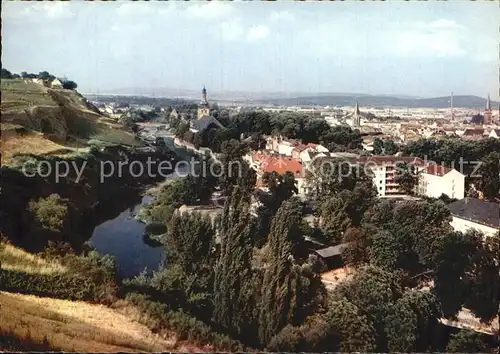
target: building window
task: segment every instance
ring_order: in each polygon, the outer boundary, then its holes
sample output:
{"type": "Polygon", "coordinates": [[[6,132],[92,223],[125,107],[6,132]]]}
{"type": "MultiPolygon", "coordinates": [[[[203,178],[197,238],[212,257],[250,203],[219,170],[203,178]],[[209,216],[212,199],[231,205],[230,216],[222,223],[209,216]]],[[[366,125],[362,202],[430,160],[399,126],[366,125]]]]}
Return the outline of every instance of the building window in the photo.
{"type": "Polygon", "coordinates": [[[379,190],[382,190],[383,189],[381,185],[379,188],[379,190]]]}

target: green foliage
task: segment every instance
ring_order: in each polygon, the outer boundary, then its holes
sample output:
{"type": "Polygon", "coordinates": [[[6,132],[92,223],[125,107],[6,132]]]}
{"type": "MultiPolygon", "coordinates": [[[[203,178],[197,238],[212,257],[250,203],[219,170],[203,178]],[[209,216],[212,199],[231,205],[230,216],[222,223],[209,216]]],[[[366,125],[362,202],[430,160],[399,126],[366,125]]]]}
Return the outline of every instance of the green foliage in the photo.
{"type": "Polygon", "coordinates": [[[251,245],[255,231],[255,224],[249,211],[250,200],[248,195],[239,187],[235,187],[231,197],[227,199],[220,223],[219,232],[221,241],[220,246],[220,253],[215,270],[214,295],[214,321],[227,331],[242,335],[251,336],[255,326],[253,322],[254,302],[253,276],[251,267],[252,251],[251,245]]]}
{"type": "Polygon", "coordinates": [[[466,274],[470,276],[469,287],[469,294],[464,304],[477,316],[484,321],[488,322],[494,319],[498,314],[500,307],[500,232],[495,235],[488,237],[484,241],[484,236],[479,234],[480,242],[475,243],[477,246],[475,254],[472,260],[472,265],[471,270],[466,274]]]}
{"type": "Polygon", "coordinates": [[[340,284],[336,287],[335,298],[339,299],[344,298],[358,308],[361,314],[365,315],[375,331],[377,340],[377,350],[386,351],[385,320],[388,316],[391,306],[402,296],[402,290],[399,280],[392,274],[372,266],[368,266],[359,270],[350,281],[344,282],[340,284]]]}
{"type": "Polygon", "coordinates": [[[168,231],[165,242],[165,250],[169,263],[176,264],[180,266],[186,274],[196,273],[201,268],[209,264],[209,259],[214,239],[214,231],[211,224],[210,218],[197,213],[185,213],[183,214],[175,213],[172,217],[168,226],[168,231]]]}
{"type": "Polygon", "coordinates": [[[313,194],[317,196],[325,197],[336,194],[344,190],[353,190],[356,184],[357,179],[363,177],[358,175],[358,171],[364,170],[351,165],[346,161],[341,159],[328,157],[321,157],[313,160],[306,176],[307,181],[313,190],[313,194]]]}
{"type": "Polygon", "coordinates": [[[364,316],[357,306],[343,298],[330,302],[328,311],[325,316],[326,321],[330,327],[328,331],[331,338],[331,342],[325,350],[339,352],[374,352],[376,343],[375,340],[375,331],[365,315],[364,316]]]}
{"type": "Polygon", "coordinates": [[[358,266],[368,262],[370,256],[369,252],[371,244],[371,239],[378,231],[375,227],[367,225],[361,228],[348,228],[343,235],[343,242],[348,244],[342,253],[342,259],[347,265],[354,266],[358,266]]]}
{"type": "Polygon", "coordinates": [[[131,293],[126,298],[129,302],[139,307],[140,311],[146,315],[142,318],[148,318],[148,321],[144,323],[152,330],[156,332],[163,330],[170,332],[175,332],[179,340],[186,340],[193,344],[202,345],[209,344],[222,351],[237,351],[245,349],[238,341],[233,340],[226,335],[218,333],[201,321],[181,311],[173,311],[165,304],[149,300],[147,297],[141,294],[131,293]]]}
{"type": "Polygon", "coordinates": [[[4,68],[1,68],[1,78],[4,79],[11,79],[13,78],[12,73],[8,70],[4,68]]]}
{"type": "Polygon", "coordinates": [[[64,80],[62,83],[62,85],[64,89],[75,90],[77,88],[77,84],[73,81],[69,80],[64,80]]]}
{"type": "Polygon", "coordinates": [[[500,152],[492,152],[480,160],[481,164],[477,172],[480,176],[478,185],[478,189],[481,190],[486,198],[492,198],[500,196],[500,152]]]}
{"type": "Polygon", "coordinates": [[[388,270],[401,270],[409,276],[415,275],[433,267],[433,261],[436,240],[451,231],[449,223],[451,218],[450,213],[446,206],[440,200],[431,200],[427,201],[411,201],[397,202],[381,201],[374,205],[366,215],[365,221],[369,224],[376,225],[383,233],[376,233],[371,237],[366,239],[365,245],[369,248],[370,259],[376,264],[388,270]]]}
{"type": "Polygon", "coordinates": [[[290,172],[286,171],[285,174],[281,175],[276,172],[265,172],[262,177],[262,181],[264,186],[268,188],[271,195],[269,199],[268,207],[273,213],[277,213],[276,212],[284,201],[292,197],[293,195],[298,193],[298,189],[297,189],[294,175],[290,172]]]}
{"type": "Polygon", "coordinates": [[[436,297],[429,292],[415,291],[405,293],[390,309],[386,322],[386,332],[388,340],[388,347],[391,352],[420,352],[427,351],[433,347],[433,336],[437,332],[438,326],[438,320],[442,315],[440,305],[436,297]]]}
{"type": "Polygon", "coordinates": [[[261,305],[259,320],[259,336],[262,343],[269,343],[272,337],[288,324],[296,325],[302,323],[306,317],[312,313],[318,304],[318,294],[321,287],[317,282],[315,267],[306,264],[301,266],[297,262],[301,257],[302,242],[301,231],[303,221],[300,203],[293,198],[284,202],[278,211],[272,223],[268,241],[270,253],[269,263],[265,268],[264,278],[262,286],[261,305]],[[306,306],[307,311],[302,310],[306,306]]]}
{"type": "MultiPolygon", "coordinates": [[[[94,301],[101,303],[110,303],[115,299],[117,291],[117,286],[115,278],[116,268],[113,257],[107,256],[100,256],[96,251],[91,251],[87,256],[82,255],[80,256],[70,253],[58,258],[60,258],[61,263],[69,269],[68,273],[47,275],[38,273],[32,274],[11,270],[0,269],[0,289],[3,290],[64,299],[94,301]]],[[[46,254],[51,254],[50,250],[46,254]]]]}
{"type": "Polygon", "coordinates": [[[452,334],[449,342],[446,348],[446,352],[455,353],[483,353],[488,352],[488,347],[483,338],[481,334],[470,330],[462,329],[456,333],[452,334]]]}
{"type": "Polygon", "coordinates": [[[442,236],[436,241],[436,248],[433,261],[434,265],[434,286],[433,291],[439,299],[442,305],[444,316],[453,318],[461,308],[467,296],[468,290],[469,276],[473,266],[473,259],[481,242],[482,235],[475,232],[468,232],[464,234],[457,232],[452,232],[442,236]]]}
{"type": "Polygon", "coordinates": [[[488,138],[474,141],[451,137],[443,139],[420,139],[405,146],[402,151],[404,156],[416,156],[434,161],[439,164],[442,163],[447,166],[453,166],[461,172],[467,175],[475,170],[476,164],[472,163],[467,163],[467,161],[479,161],[489,154],[500,151],[500,140],[492,138],[488,138]],[[463,166],[463,172],[459,169],[463,166]]]}
{"type": "Polygon", "coordinates": [[[391,139],[383,140],[376,138],[373,143],[373,154],[378,155],[392,155],[396,154],[399,150],[399,146],[392,140],[391,139]]]}
{"type": "Polygon", "coordinates": [[[343,200],[339,197],[333,197],[326,200],[321,206],[321,226],[326,237],[330,241],[338,244],[341,239],[343,232],[350,226],[351,222],[347,213],[345,209],[345,204],[343,200]]]}
{"type": "Polygon", "coordinates": [[[351,226],[358,227],[360,226],[365,213],[375,202],[376,193],[372,187],[372,183],[363,182],[357,184],[352,191],[348,190],[344,190],[332,196],[323,198],[323,202],[320,209],[322,222],[322,227],[329,240],[339,243],[342,239],[342,235],[347,228],[351,226]]]}
{"type": "Polygon", "coordinates": [[[42,228],[54,231],[59,231],[62,229],[68,210],[66,203],[58,194],[52,194],[45,198],[41,198],[36,201],[30,201],[29,206],[29,211],[32,212],[42,228]]]}
{"type": "Polygon", "coordinates": [[[399,184],[400,186],[406,194],[410,195],[414,194],[415,187],[418,183],[418,178],[415,167],[412,164],[402,163],[397,166],[395,175],[394,182],[399,184]]]}
{"type": "Polygon", "coordinates": [[[162,223],[158,222],[153,222],[146,225],[145,232],[146,233],[149,235],[161,235],[165,233],[166,233],[167,229],[166,225],[162,223]]]}

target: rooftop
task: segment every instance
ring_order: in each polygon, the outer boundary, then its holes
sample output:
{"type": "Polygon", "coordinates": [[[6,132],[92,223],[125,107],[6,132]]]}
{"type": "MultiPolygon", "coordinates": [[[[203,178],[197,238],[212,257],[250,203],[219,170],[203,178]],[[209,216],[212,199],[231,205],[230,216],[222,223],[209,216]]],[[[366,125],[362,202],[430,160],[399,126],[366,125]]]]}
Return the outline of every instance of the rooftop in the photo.
{"type": "Polygon", "coordinates": [[[348,246],[348,243],[343,243],[341,244],[321,249],[315,251],[320,257],[325,258],[341,255],[342,251],[348,246]]]}
{"type": "Polygon", "coordinates": [[[430,165],[426,167],[423,171],[423,173],[429,174],[437,176],[443,176],[454,169],[450,168],[441,165],[435,164],[430,164],[430,165]]]}
{"type": "Polygon", "coordinates": [[[468,197],[454,202],[448,205],[452,215],[458,217],[499,229],[500,229],[500,204],[498,203],[481,200],[468,197]]]}

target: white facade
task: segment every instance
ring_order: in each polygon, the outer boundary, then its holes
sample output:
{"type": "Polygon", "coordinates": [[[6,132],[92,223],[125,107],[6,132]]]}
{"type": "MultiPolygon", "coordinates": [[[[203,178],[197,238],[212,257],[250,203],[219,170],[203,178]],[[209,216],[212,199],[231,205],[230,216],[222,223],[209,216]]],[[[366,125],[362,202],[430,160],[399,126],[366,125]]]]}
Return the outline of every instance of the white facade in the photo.
{"type": "Polygon", "coordinates": [[[316,152],[323,153],[329,153],[329,150],[325,147],[321,145],[317,144],[315,148],[316,152]]]}
{"type": "Polygon", "coordinates": [[[382,165],[380,166],[370,166],[370,168],[373,174],[373,183],[377,190],[378,196],[385,196],[386,194],[387,187],[386,174],[386,166],[382,165]]]}
{"type": "Polygon", "coordinates": [[[296,178],[296,184],[298,191],[298,195],[308,195],[311,189],[308,183],[307,182],[306,178],[296,178]]]}
{"type": "Polygon", "coordinates": [[[453,169],[442,176],[424,172],[420,174],[418,190],[419,194],[434,198],[438,198],[443,194],[447,194],[450,198],[463,199],[465,195],[465,176],[454,169],[453,169]]]}
{"type": "Polygon", "coordinates": [[[295,147],[289,143],[285,142],[283,142],[278,145],[278,153],[281,155],[290,156],[292,155],[292,151],[295,147]]]}
{"type": "Polygon", "coordinates": [[[493,129],[492,129],[489,135],[489,137],[499,139],[500,137],[499,133],[498,135],[497,132],[497,130],[493,129]]]}
{"type": "Polygon", "coordinates": [[[493,236],[500,230],[497,228],[493,228],[493,227],[478,223],[465,219],[459,217],[453,216],[450,224],[455,231],[465,232],[470,229],[475,229],[484,233],[487,237],[493,236]]]}
{"type": "Polygon", "coordinates": [[[58,79],[57,78],[53,80],[52,79],[51,86],[53,88],[62,88],[63,86],[62,82],[58,79]]]}

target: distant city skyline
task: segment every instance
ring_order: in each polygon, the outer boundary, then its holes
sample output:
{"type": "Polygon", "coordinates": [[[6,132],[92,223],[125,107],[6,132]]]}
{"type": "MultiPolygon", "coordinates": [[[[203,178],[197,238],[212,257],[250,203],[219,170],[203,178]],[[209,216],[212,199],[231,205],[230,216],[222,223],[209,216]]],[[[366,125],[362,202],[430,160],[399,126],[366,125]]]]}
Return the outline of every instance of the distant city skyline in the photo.
{"type": "Polygon", "coordinates": [[[340,3],[242,2],[73,2],[2,2],[2,66],[13,72],[37,72],[46,70],[60,77],[65,76],[77,82],[81,92],[103,93],[120,90],[133,94],[170,90],[199,91],[204,84],[210,93],[239,91],[261,93],[284,92],[298,92],[306,94],[341,92],[359,94],[429,97],[456,95],[476,95],[485,98],[489,92],[492,100],[499,101],[499,74],[498,21],[500,10],[498,2],[344,2],[340,3]]]}

